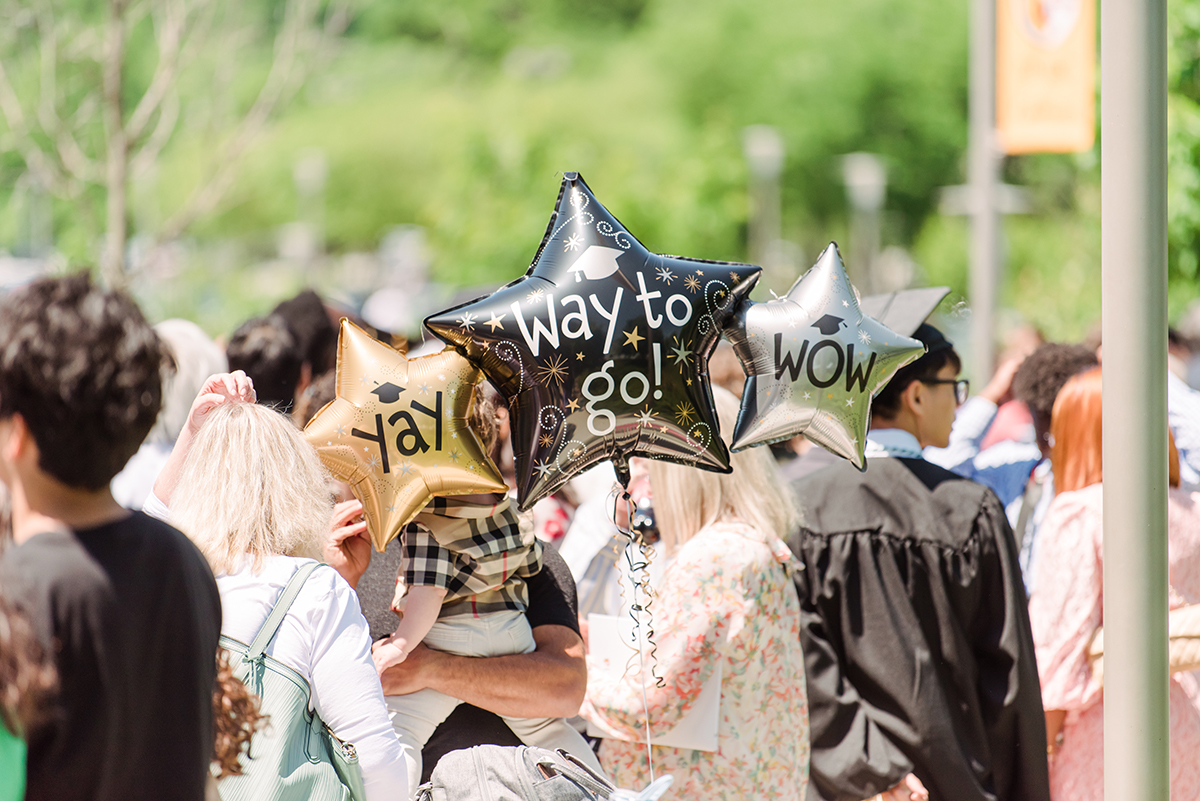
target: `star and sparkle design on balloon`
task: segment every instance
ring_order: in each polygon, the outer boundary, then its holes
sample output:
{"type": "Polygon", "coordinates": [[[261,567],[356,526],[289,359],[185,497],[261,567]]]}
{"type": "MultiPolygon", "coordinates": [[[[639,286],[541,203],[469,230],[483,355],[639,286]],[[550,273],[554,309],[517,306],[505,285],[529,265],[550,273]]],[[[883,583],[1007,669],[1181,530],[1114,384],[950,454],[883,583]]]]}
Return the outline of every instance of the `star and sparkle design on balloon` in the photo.
{"type": "Polygon", "coordinates": [[[640,243],[595,197],[579,174],[566,172],[550,222],[528,273],[491,295],[433,315],[425,321],[430,331],[478,365],[509,403],[518,494],[521,509],[527,509],[575,475],[600,461],[612,460],[622,480],[627,478],[627,459],[634,456],[663,459],[725,473],[730,466],[712,406],[707,364],[724,326],[762,273],[759,266],[657,255],[640,243]],[[645,413],[665,422],[650,437],[645,413]],[[675,410],[683,404],[692,411],[685,422],[677,422],[675,410]]]}
{"type": "Polygon", "coordinates": [[[780,441],[801,434],[864,470],[864,451],[872,399],[902,367],[924,354],[923,343],[892,331],[877,320],[863,314],[835,244],[830,243],[813,268],[800,277],[785,295],[765,303],[744,302],[726,333],[747,375],[739,416],[733,438],[733,450],[780,441]]]}
{"type": "Polygon", "coordinates": [[[303,432],[333,476],[347,482],[362,503],[370,539],[379,552],[435,497],[508,491],[506,486],[468,421],[476,387],[483,377],[477,368],[452,349],[412,360],[343,319],[339,337],[334,400],[318,411],[303,432]]]}

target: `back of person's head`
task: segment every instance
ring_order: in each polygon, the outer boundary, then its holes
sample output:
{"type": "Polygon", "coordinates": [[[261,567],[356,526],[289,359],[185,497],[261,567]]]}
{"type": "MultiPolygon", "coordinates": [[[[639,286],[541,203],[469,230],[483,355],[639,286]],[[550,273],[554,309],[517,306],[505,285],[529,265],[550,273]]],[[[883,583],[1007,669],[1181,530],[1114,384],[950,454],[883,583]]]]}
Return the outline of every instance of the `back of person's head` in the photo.
{"type": "MultiPolygon", "coordinates": [[[[1050,429],[1053,443],[1051,450],[1051,462],[1056,492],[1074,491],[1102,481],[1102,372],[1100,368],[1094,368],[1069,379],[1062,387],[1054,404],[1050,429]]],[[[1168,475],[1170,487],[1180,486],[1179,455],[1172,436],[1168,430],[1169,469],[1168,475]]]]}
{"type": "Polygon", "coordinates": [[[1042,346],[1024,360],[1013,378],[1012,389],[1014,397],[1027,405],[1040,435],[1049,431],[1051,417],[1056,397],[1063,386],[1072,376],[1094,367],[1098,364],[1094,350],[1082,345],[1051,343],[1042,346]]]}
{"type": "MultiPolygon", "coordinates": [[[[758,447],[731,454],[732,473],[722,474],[658,460],[651,460],[648,466],[656,519],[668,552],[672,552],[704,528],[717,522],[738,520],[764,532],[780,537],[786,537],[797,523],[798,515],[792,496],[779,477],[775,462],[768,448],[758,447]]],[[[740,405],[731,392],[713,386],[713,398],[721,428],[727,438],[734,429],[740,405]]]]}
{"type": "Polygon", "coordinates": [[[330,319],[323,302],[315,291],[307,289],[292,298],[279,303],[272,313],[283,319],[301,351],[303,360],[310,365],[312,376],[319,376],[335,366],[338,335],[338,329],[330,319]]]}
{"type": "Polygon", "coordinates": [[[878,394],[873,399],[871,409],[872,415],[887,419],[895,418],[901,410],[901,396],[907,387],[917,381],[935,379],[939,371],[948,364],[953,365],[956,375],[961,369],[961,359],[951,344],[939,330],[927,323],[922,323],[911,336],[926,345],[928,351],[917,360],[900,369],[878,394]]]}
{"type": "Polygon", "coordinates": [[[160,341],[129,296],[97,288],[86,272],[69,276],[44,279],[17,290],[0,300],[0,419],[20,414],[38,447],[40,470],[68,487],[90,491],[103,490],[138,449],[157,418],[161,402],[163,350],[160,341]]]}
{"type": "Polygon", "coordinates": [[[291,410],[297,387],[300,382],[304,358],[303,353],[283,318],[272,315],[264,318],[256,318],[243,323],[233,334],[226,348],[229,371],[242,370],[253,380],[259,403],[276,406],[282,410],[291,410]]]}
{"type": "Polygon", "coordinates": [[[333,505],[331,479],[313,448],[291,422],[277,411],[255,404],[227,402],[210,411],[192,443],[171,500],[171,520],[202,550],[216,574],[236,572],[249,560],[254,571],[260,570],[265,557],[275,555],[319,557],[320,549],[329,528],[333,505]]]}
{"type": "Polygon", "coordinates": [[[164,343],[173,363],[173,370],[166,371],[163,380],[163,399],[160,414],[148,438],[151,443],[173,444],[186,424],[192,403],[208,376],[227,371],[226,357],[220,347],[196,324],[184,319],[170,319],[157,324],[154,328],[164,343]]]}
{"type": "Polygon", "coordinates": [[[298,396],[291,415],[294,423],[302,430],[322,408],[336,398],[336,370],[329,370],[315,378],[298,396]]]}

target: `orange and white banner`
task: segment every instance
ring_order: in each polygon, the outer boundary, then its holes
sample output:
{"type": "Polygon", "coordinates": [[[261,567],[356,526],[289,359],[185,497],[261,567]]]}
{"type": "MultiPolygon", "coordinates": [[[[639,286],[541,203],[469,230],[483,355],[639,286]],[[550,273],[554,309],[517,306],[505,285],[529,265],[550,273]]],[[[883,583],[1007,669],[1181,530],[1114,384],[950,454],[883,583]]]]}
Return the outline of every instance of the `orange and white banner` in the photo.
{"type": "Polygon", "coordinates": [[[996,120],[1000,147],[1007,154],[1087,151],[1093,146],[1095,128],[1095,56],[1096,38],[1095,15],[1096,0],[997,0],[996,120]]]}

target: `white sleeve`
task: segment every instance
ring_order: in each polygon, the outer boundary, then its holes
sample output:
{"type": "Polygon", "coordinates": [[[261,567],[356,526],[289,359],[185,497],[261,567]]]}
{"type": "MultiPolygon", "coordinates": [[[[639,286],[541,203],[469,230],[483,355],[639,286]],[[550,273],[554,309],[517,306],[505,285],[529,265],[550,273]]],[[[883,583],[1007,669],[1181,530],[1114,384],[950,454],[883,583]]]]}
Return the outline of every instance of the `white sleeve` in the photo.
{"type": "Polygon", "coordinates": [[[309,627],[314,637],[310,665],[314,706],[324,721],[340,739],[355,744],[368,800],[406,799],[408,792],[407,772],[397,737],[391,725],[380,683],[371,655],[371,641],[367,623],[361,612],[356,594],[332,568],[320,567],[313,578],[327,571],[334,575],[333,585],[325,598],[316,602],[307,614],[309,627]]]}
{"type": "Polygon", "coordinates": [[[165,522],[169,522],[169,509],[165,503],[152,491],[145,500],[142,506],[142,512],[149,516],[165,522]]]}
{"type": "Polygon", "coordinates": [[[973,478],[971,461],[979,454],[981,444],[996,416],[998,407],[989,400],[980,396],[973,396],[957,410],[947,448],[928,447],[924,449],[923,456],[928,461],[969,478],[973,478]]]}

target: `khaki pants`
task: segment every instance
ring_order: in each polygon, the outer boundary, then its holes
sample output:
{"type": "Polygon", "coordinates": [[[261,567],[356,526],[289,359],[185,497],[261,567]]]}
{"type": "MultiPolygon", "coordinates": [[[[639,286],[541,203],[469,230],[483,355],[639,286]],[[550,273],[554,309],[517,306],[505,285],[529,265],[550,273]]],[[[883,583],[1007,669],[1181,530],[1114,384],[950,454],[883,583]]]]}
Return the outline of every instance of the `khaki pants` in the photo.
{"type": "MultiPolygon", "coordinates": [[[[525,614],[514,611],[501,611],[476,616],[464,615],[447,618],[435,623],[422,642],[430,648],[462,656],[485,657],[528,653],[535,650],[535,643],[525,614]]],[[[409,776],[409,797],[414,796],[422,773],[421,749],[436,729],[462,701],[431,689],[426,689],[407,695],[385,697],[392,725],[400,741],[409,776]]],[[[504,717],[506,724],[524,744],[553,750],[563,748],[601,774],[602,770],[593,752],[579,733],[562,718],[529,719],[504,717]]]]}

